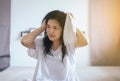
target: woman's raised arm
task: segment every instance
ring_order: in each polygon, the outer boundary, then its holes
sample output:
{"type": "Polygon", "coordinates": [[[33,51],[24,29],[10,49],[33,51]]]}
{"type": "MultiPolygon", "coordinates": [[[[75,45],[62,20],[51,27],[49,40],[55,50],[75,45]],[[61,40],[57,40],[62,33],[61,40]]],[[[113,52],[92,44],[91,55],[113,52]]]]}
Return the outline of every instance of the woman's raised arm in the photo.
{"type": "Polygon", "coordinates": [[[77,28],[76,31],[76,36],[75,47],[80,47],[84,46],[88,44],[88,42],[83,33],[77,28]]]}
{"type": "Polygon", "coordinates": [[[45,21],[44,21],[41,26],[41,27],[38,28],[30,33],[29,33],[22,38],[21,41],[22,45],[23,45],[28,48],[32,48],[35,49],[35,42],[34,41],[37,36],[45,30],[46,24],[45,26],[45,21]]]}

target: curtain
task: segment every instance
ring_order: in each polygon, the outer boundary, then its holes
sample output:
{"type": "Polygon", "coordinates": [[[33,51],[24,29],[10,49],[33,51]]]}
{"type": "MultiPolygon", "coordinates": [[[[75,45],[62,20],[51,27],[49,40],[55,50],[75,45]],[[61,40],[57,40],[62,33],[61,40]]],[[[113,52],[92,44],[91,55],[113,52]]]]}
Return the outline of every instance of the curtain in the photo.
{"type": "Polygon", "coordinates": [[[11,1],[9,0],[0,0],[0,71],[2,71],[6,69],[8,66],[9,68],[10,62],[10,52],[9,48],[10,42],[10,7],[11,1]]]}
{"type": "Polygon", "coordinates": [[[100,66],[120,66],[120,0],[90,0],[90,8],[89,6],[90,10],[90,50],[91,54],[90,52],[91,65],[100,66]]]}

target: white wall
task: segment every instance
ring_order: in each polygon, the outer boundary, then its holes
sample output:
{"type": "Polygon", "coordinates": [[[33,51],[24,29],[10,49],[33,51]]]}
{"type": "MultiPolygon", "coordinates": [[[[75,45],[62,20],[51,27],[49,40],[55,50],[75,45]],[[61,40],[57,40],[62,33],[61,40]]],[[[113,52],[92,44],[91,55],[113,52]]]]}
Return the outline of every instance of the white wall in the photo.
{"type": "MultiPolygon", "coordinates": [[[[39,27],[41,23],[42,18],[49,12],[49,11],[58,9],[67,12],[72,12],[75,17],[77,22],[81,29],[86,31],[86,35],[88,39],[88,0],[11,0],[11,36],[10,45],[11,63],[11,67],[18,66],[34,66],[36,63],[36,61],[28,56],[27,55],[27,49],[20,44],[20,32],[29,29],[31,26],[31,28],[35,27],[39,27]]],[[[84,66],[89,65],[89,51],[88,46],[86,47],[80,48],[80,50],[76,52],[78,53],[79,51],[78,58],[76,58],[80,61],[78,62],[80,66],[84,66]]]]}

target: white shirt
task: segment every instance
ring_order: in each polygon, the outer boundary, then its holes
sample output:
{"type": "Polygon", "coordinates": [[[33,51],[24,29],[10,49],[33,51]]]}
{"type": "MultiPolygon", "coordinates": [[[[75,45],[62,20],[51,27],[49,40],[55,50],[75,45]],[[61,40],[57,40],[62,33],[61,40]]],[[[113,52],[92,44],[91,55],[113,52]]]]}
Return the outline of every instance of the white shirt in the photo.
{"type": "Polygon", "coordinates": [[[36,69],[34,76],[33,81],[79,81],[78,77],[77,77],[75,69],[74,54],[73,55],[69,54],[67,54],[64,58],[63,63],[62,60],[62,56],[61,45],[57,50],[53,51],[55,50],[51,50],[51,52],[53,55],[54,56],[50,55],[45,56],[44,54],[43,43],[42,39],[38,38],[40,39],[38,39],[34,42],[36,42],[36,49],[29,49],[29,53],[28,54],[33,57],[37,59],[38,61],[36,69]]]}

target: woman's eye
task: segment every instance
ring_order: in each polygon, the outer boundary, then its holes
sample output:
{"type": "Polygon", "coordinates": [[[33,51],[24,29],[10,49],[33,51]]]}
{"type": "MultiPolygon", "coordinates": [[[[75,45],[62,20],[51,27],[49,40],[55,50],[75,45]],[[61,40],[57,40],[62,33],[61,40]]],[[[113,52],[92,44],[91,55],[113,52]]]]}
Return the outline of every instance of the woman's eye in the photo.
{"type": "Polygon", "coordinates": [[[55,30],[59,28],[55,27],[54,27],[55,30]]]}

